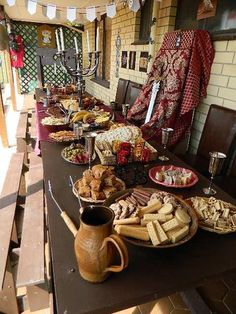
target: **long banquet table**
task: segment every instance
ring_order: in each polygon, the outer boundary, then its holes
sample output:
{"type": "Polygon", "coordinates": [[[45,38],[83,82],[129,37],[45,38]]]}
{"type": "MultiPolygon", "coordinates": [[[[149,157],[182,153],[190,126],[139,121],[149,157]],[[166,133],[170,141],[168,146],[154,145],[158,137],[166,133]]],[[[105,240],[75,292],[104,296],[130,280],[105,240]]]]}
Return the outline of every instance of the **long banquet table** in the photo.
{"type": "MultiPolygon", "coordinates": [[[[70,164],[63,160],[61,156],[62,144],[51,143],[42,141],[41,144],[44,172],[45,187],[48,210],[49,229],[56,308],[58,313],[77,314],[87,313],[91,314],[102,313],[111,313],[132,306],[143,303],[189,288],[195,287],[212,278],[220,277],[225,273],[236,269],[236,234],[219,235],[199,229],[194,237],[184,245],[168,249],[153,249],[134,246],[127,243],[129,255],[129,267],[120,273],[113,274],[104,282],[100,284],[92,284],[83,280],[79,275],[74,250],[74,240],[73,236],[64,223],[48,192],[48,186],[47,182],[50,178],[57,200],[79,228],[79,206],[69,184],[69,174],[75,179],[82,177],[82,173],[87,167],[70,164]]],[[[202,188],[209,184],[207,179],[199,174],[199,182],[193,187],[186,189],[177,189],[161,187],[149,180],[144,186],[159,188],[186,197],[198,195],[203,197],[202,188]]],[[[216,197],[236,204],[236,200],[215,186],[217,190],[216,197]]],[[[175,165],[189,167],[169,151],[170,163],[175,165]]],[[[150,168],[155,165],[164,164],[160,160],[150,164],[150,168]]]]}

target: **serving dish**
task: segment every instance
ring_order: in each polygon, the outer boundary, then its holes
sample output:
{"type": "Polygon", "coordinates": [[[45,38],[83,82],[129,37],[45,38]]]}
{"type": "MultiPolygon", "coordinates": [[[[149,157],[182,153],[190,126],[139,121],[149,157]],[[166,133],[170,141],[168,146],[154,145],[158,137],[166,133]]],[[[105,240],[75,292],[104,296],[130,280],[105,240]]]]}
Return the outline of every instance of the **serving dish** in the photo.
{"type": "Polygon", "coordinates": [[[194,185],[198,182],[198,176],[192,171],[188,169],[171,165],[166,165],[164,166],[158,166],[154,167],[149,170],[149,176],[152,181],[156,183],[167,187],[178,188],[186,188],[190,187],[194,185]]]}
{"type": "Polygon", "coordinates": [[[191,198],[186,199],[186,201],[195,211],[199,221],[199,227],[204,230],[215,233],[221,234],[225,234],[229,233],[236,232],[236,206],[232,204],[226,202],[212,197],[209,198],[205,197],[200,197],[196,196],[191,198]]]}
{"type": "MultiPolygon", "coordinates": [[[[73,164],[80,165],[84,165],[89,163],[89,157],[87,152],[84,146],[78,143],[78,144],[73,143],[69,146],[64,148],[61,153],[62,158],[66,161],[73,164]]],[[[96,153],[94,153],[91,161],[94,161],[96,157],[96,153]]]]}
{"type": "Polygon", "coordinates": [[[75,141],[77,139],[75,133],[72,131],[62,130],[64,131],[53,132],[49,134],[49,138],[53,141],[59,143],[67,143],[75,141]]]}
{"type": "MultiPolygon", "coordinates": [[[[162,244],[154,246],[151,241],[145,241],[125,236],[118,234],[128,242],[138,246],[158,249],[169,248],[178,246],[183,244],[189,241],[196,234],[198,227],[198,219],[196,214],[189,204],[182,199],[175,195],[170,193],[160,191],[160,190],[149,188],[142,188],[141,190],[152,195],[156,193],[161,193],[166,196],[173,197],[176,201],[181,207],[188,215],[191,219],[189,226],[189,230],[187,235],[182,238],[182,239],[175,243],[170,243],[162,244]]],[[[105,201],[103,205],[109,207],[113,204],[120,200],[125,199],[122,197],[127,197],[127,195],[131,195],[138,189],[125,189],[127,190],[117,192],[110,197],[105,201]]],[[[140,208],[136,217],[139,217],[140,212],[140,208]]],[[[114,223],[117,223],[116,219],[114,223]]],[[[142,206],[141,209],[142,212],[142,206]]],[[[128,217],[129,218],[132,216],[128,217]]],[[[119,221],[118,224],[119,226],[119,221]]]]}

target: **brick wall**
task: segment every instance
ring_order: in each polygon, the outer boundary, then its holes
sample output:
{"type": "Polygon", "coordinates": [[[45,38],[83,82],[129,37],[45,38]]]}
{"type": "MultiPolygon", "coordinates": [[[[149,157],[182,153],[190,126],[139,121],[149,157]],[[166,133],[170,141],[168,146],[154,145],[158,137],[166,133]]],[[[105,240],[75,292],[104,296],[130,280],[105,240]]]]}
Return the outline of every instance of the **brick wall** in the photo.
{"type": "MultiPolygon", "coordinates": [[[[135,70],[119,68],[119,77],[143,84],[147,78],[147,74],[139,71],[139,67],[140,51],[150,51],[150,45],[131,45],[138,37],[140,21],[140,12],[134,13],[128,7],[124,8],[120,7],[117,11],[117,15],[111,20],[111,51],[110,58],[111,62],[110,69],[110,89],[106,88],[90,80],[90,78],[86,79],[86,90],[91,94],[98,98],[102,99],[107,104],[111,101],[115,100],[118,78],[115,77],[116,65],[116,52],[115,41],[119,31],[120,31],[121,41],[121,46],[120,55],[122,51],[136,51],[136,61],[135,70]]],[[[153,55],[155,55],[159,48],[165,32],[170,31],[174,29],[177,0],[163,0],[160,5],[157,21],[154,27],[156,27],[155,38],[155,47],[153,55]]],[[[90,37],[90,42],[92,42],[92,34],[94,34],[94,23],[89,23],[85,25],[85,30],[89,29],[90,37]]],[[[84,62],[86,62],[86,54],[87,50],[86,41],[86,30],[83,36],[83,44],[84,62]]],[[[152,57],[151,62],[154,61],[152,57]]],[[[93,37],[93,43],[94,41],[94,35],[93,37]]]]}
{"type": "Polygon", "coordinates": [[[191,137],[190,148],[191,152],[196,152],[199,142],[208,111],[211,104],[215,104],[236,110],[236,44],[236,40],[229,41],[218,41],[214,42],[215,52],[216,50],[214,62],[212,66],[210,80],[207,91],[207,97],[202,99],[201,103],[197,109],[196,112],[193,124],[192,136],[191,137]]]}

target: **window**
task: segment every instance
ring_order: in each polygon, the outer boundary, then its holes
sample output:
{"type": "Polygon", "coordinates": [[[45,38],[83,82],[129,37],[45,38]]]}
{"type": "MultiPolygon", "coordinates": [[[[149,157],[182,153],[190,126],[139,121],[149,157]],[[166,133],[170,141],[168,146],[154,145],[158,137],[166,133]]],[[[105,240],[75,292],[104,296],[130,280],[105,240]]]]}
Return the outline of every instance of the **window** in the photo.
{"type": "Polygon", "coordinates": [[[111,19],[107,18],[106,14],[105,14],[101,16],[101,21],[95,20],[95,44],[96,42],[97,31],[97,27],[99,27],[99,46],[100,54],[99,65],[95,75],[95,81],[96,81],[100,84],[106,87],[109,87],[110,76],[111,54],[111,19]]]}

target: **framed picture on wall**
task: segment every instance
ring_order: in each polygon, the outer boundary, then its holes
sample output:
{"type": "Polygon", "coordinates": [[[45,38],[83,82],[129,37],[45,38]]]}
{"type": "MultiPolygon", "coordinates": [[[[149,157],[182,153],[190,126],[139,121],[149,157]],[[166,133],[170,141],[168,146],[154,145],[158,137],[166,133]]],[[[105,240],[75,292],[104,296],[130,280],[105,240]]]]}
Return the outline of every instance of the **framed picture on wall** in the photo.
{"type": "Polygon", "coordinates": [[[197,14],[197,20],[203,19],[205,18],[214,17],[216,14],[217,0],[200,0],[199,3],[197,14]]]}
{"type": "Polygon", "coordinates": [[[56,48],[55,39],[55,32],[54,28],[47,25],[41,25],[43,26],[39,26],[37,30],[38,38],[38,47],[41,48],[56,48]]]}
{"type": "Polygon", "coordinates": [[[130,51],[129,54],[129,69],[134,70],[135,70],[136,56],[136,52],[134,51],[130,51]]]}
{"type": "Polygon", "coordinates": [[[142,72],[147,72],[148,64],[148,52],[144,51],[140,53],[139,67],[139,71],[142,72]]]}
{"type": "Polygon", "coordinates": [[[128,58],[128,52],[126,51],[122,51],[121,62],[121,68],[127,68],[128,58]]]}

